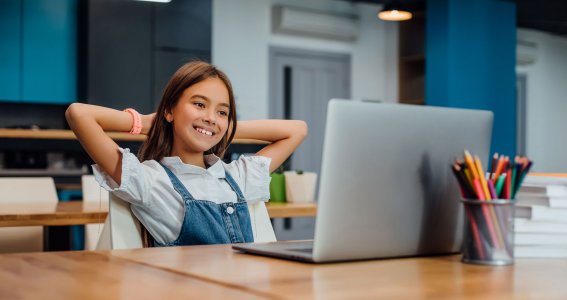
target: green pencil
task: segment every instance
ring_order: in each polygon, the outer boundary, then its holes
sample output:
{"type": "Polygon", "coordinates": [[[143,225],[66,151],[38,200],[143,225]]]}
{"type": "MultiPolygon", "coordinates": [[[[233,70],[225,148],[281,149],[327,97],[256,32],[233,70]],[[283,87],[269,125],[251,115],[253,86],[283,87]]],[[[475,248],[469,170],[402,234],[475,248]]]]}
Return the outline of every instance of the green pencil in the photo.
{"type": "Polygon", "coordinates": [[[512,174],[510,184],[510,199],[513,199],[513,196],[515,189],[516,184],[515,184],[517,169],[518,165],[519,166],[517,162],[518,160],[518,158],[516,157],[511,169],[512,169],[512,174]]]}
{"type": "Polygon", "coordinates": [[[499,199],[500,197],[505,180],[505,174],[507,173],[502,173],[498,178],[496,185],[496,193],[498,197],[499,199]]]}

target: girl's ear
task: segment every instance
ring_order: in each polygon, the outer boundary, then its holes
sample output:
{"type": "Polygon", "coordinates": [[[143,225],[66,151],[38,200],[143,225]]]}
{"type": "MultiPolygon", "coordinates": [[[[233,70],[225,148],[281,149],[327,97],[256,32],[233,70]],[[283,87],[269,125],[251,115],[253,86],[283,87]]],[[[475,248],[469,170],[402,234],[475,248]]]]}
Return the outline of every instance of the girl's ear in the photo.
{"type": "Polygon", "coordinates": [[[171,112],[165,112],[164,116],[167,122],[171,123],[173,120],[173,116],[171,112]]]}

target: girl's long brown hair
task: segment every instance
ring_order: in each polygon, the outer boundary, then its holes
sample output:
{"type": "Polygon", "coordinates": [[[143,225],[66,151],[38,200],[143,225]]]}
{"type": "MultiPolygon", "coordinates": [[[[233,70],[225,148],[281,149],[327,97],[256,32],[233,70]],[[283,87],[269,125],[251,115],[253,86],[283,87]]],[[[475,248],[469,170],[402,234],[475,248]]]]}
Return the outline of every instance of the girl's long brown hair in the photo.
{"type": "Polygon", "coordinates": [[[184,91],[191,86],[209,78],[218,78],[224,83],[228,91],[230,107],[228,117],[229,129],[220,142],[207,151],[206,154],[214,154],[222,158],[224,154],[234,137],[237,124],[234,95],[230,81],[225,73],[213,65],[202,61],[194,61],[185,64],[176,71],[171,78],[166,86],[146,141],[142,145],[138,154],[139,161],[152,160],[160,161],[164,156],[169,156],[172,149],[173,141],[173,125],[165,119],[166,113],[171,112],[172,108],[177,104],[184,91]]]}
{"type": "MultiPolygon", "coordinates": [[[[224,83],[228,91],[230,108],[228,118],[229,128],[219,143],[214,146],[205,153],[208,154],[214,154],[222,158],[224,154],[234,137],[237,124],[234,95],[230,81],[224,72],[220,70],[213,65],[202,61],[194,61],[185,64],[174,73],[166,86],[146,141],[142,145],[138,154],[139,161],[152,160],[160,161],[164,157],[170,155],[173,143],[173,125],[165,119],[166,113],[171,112],[172,108],[177,104],[184,91],[191,86],[209,78],[218,78],[224,83]]],[[[153,247],[154,240],[145,227],[141,225],[142,233],[142,238],[144,247],[153,247]]]]}

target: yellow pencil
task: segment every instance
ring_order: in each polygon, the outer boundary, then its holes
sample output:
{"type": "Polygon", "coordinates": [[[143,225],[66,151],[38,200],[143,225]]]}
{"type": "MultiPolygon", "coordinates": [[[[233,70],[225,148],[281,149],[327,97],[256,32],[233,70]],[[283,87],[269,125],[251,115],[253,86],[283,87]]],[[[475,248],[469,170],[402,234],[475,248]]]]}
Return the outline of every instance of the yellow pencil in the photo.
{"type": "Polygon", "coordinates": [[[483,191],[485,195],[485,199],[489,200],[493,199],[492,198],[490,194],[482,165],[482,164],[478,156],[474,156],[474,160],[479,176],[480,183],[483,191]]]}
{"type": "Polygon", "coordinates": [[[473,160],[472,155],[466,150],[464,151],[464,156],[465,162],[468,168],[471,172],[472,178],[473,180],[479,178],[477,169],[473,160]]]}

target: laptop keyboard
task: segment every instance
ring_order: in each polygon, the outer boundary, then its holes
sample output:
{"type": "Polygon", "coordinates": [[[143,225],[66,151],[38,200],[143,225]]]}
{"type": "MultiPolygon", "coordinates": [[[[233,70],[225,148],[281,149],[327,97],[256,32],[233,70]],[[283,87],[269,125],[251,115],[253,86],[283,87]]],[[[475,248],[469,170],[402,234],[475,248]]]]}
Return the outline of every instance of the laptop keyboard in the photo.
{"type": "Polygon", "coordinates": [[[311,253],[313,252],[313,248],[300,248],[296,249],[288,249],[289,251],[293,251],[307,253],[311,253]]]}

